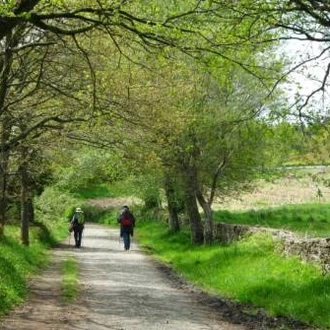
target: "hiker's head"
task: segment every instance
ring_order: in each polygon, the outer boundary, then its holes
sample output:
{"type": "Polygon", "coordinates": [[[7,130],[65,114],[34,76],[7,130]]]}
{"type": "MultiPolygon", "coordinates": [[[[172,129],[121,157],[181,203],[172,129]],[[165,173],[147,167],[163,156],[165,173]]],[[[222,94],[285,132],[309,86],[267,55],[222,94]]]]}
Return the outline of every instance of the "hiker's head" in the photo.
{"type": "Polygon", "coordinates": [[[79,207],[77,207],[76,210],[77,213],[81,213],[82,211],[83,210],[79,207]]]}
{"type": "Polygon", "coordinates": [[[122,208],[122,211],[130,210],[128,209],[130,208],[126,205],[125,204],[122,208]]]}

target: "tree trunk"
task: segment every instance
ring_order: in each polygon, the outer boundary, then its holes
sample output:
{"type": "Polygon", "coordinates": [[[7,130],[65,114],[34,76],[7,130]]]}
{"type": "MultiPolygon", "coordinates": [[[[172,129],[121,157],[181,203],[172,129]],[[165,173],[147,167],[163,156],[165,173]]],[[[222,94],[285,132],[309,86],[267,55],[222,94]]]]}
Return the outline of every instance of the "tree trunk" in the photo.
{"type": "Polygon", "coordinates": [[[184,181],[185,197],[185,201],[186,211],[189,218],[191,231],[191,239],[192,243],[198,245],[203,244],[203,228],[200,214],[198,208],[196,197],[196,183],[197,179],[196,172],[193,166],[188,166],[183,169],[184,171],[183,175],[184,181]]]}
{"type": "Polygon", "coordinates": [[[27,246],[29,245],[29,200],[31,200],[29,197],[29,182],[28,173],[27,166],[28,168],[27,156],[28,152],[26,147],[22,146],[22,163],[20,167],[21,183],[21,239],[23,244],[27,246]]]}
{"type": "Polygon", "coordinates": [[[27,192],[25,187],[22,187],[21,198],[21,239],[23,244],[27,246],[29,245],[29,216],[28,207],[29,209],[27,198],[26,200],[27,192]]]}
{"type": "Polygon", "coordinates": [[[26,205],[27,215],[29,223],[34,223],[35,220],[34,209],[33,201],[31,197],[28,197],[26,205]]]}
{"type": "Polygon", "coordinates": [[[12,126],[11,120],[10,116],[6,113],[5,106],[5,102],[8,91],[8,82],[10,75],[10,71],[12,66],[13,58],[13,54],[10,48],[13,46],[12,41],[13,43],[11,32],[10,33],[3,35],[7,37],[6,38],[3,43],[5,50],[4,54],[0,59],[0,125],[1,123],[0,129],[1,133],[0,140],[0,195],[0,236],[4,235],[4,229],[6,221],[7,199],[7,187],[8,167],[10,151],[7,143],[9,139],[12,126]]]}
{"type": "Polygon", "coordinates": [[[175,194],[175,190],[172,183],[171,179],[167,176],[165,179],[165,192],[167,200],[167,205],[169,216],[169,223],[168,221],[169,226],[169,230],[172,232],[177,232],[180,230],[179,217],[178,218],[177,202],[175,194]]]}
{"type": "Polygon", "coordinates": [[[193,194],[186,192],[185,197],[186,208],[190,223],[191,233],[191,239],[192,243],[198,245],[203,244],[203,228],[200,215],[199,212],[196,199],[195,194],[193,194]]]}
{"type": "Polygon", "coordinates": [[[204,198],[202,192],[198,190],[196,195],[199,203],[203,209],[205,217],[204,228],[204,243],[209,245],[213,243],[213,213],[210,205],[204,198]]]}
{"type": "Polygon", "coordinates": [[[5,144],[8,139],[8,131],[5,118],[2,122],[1,129],[2,131],[0,145],[0,190],[1,188],[0,195],[0,236],[4,236],[4,230],[6,222],[7,199],[7,183],[8,169],[9,155],[9,151],[5,149],[5,144]]]}
{"type": "Polygon", "coordinates": [[[1,188],[0,207],[0,237],[4,235],[4,229],[6,221],[6,175],[4,167],[4,163],[2,162],[0,170],[0,180],[1,188]]]}

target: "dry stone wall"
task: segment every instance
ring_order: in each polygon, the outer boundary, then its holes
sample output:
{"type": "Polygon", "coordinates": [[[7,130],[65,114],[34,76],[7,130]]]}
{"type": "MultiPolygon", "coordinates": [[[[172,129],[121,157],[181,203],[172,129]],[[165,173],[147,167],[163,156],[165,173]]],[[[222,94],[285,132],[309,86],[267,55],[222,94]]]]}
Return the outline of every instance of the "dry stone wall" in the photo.
{"type": "Polygon", "coordinates": [[[238,240],[245,236],[260,232],[270,233],[274,238],[283,242],[283,253],[287,255],[293,255],[298,256],[301,260],[318,264],[322,269],[323,273],[330,273],[330,238],[306,238],[296,235],[289,231],[279,230],[262,227],[253,227],[245,225],[239,225],[220,223],[214,225],[214,238],[222,243],[227,244],[238,240]]]}

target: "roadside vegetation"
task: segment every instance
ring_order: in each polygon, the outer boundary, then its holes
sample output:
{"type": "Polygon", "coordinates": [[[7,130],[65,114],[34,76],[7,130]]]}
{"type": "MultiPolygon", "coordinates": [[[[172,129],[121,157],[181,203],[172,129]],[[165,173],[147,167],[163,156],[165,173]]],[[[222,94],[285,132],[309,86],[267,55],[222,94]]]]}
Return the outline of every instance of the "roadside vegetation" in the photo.
{"type": "MultiPolygon", "coordinates": [[[[165,223],[159,224],[159,221],[145,220],[139,222],[136,232],[138,239],[145,251],[156,257],[190,282],[210,293],[216,294],[223,298],[250,305],[249,313],[256,313],[258,308],[262,308],[269,314],[273,316],[285,316],[308,323],[312,325],[326,329],[330,328],[330,316],[329,312],[330,300],[330,275],[323,276],[321,270],[314,265],[304,263],[295,257],[284,257],[280,252],[282,248],[267,235],[256,235],[228,245],[197,246],[191,244],[188,229],[175,234],[169,233],[165,223]],[[251,309],[251,305],[256,307],[251,309]]],[[[244,222],[242,213],[229,213],[233,223],[244,222]]],[[[287,218],[283,217],[282,227],[288,227],[287,218]]],[[[278,219],[285,214],[285,210],[277,211],[278,219]]],[[[309,225],[305,224],[304,231],[309,232],[309,225]]],[[[277,219],[277,227],[281,228],[281,222],[277,219]]],[[[295,213],[299,218],[299,207],[295,213]]],[[[250,217],[249,224],[254,224],[250,217]]],[[[303,229],[299,225],[299,230],[303,229]]]]}
{"type": "MultiPolygon", "coordinates": [[[[191,242],[189,226],[182,216],[182,226],[179,232],[174,233],[169,230],[165,211],[158,209],[146,209],[144,205],[131,205],[138,219],[136,237],[145,251],[162,261],[187,280],[206,291],[215,294],[224,299],[247,304],[247,313],[256,313],[259,307],[272,316],[284,316],[299,320],[324,329],[330,328],[330,321],[327,307],[330,303],[330,275],[323,276],[321,270],[314,265],[301,262],[297,257],[282,257],[280,243],[274,243],[268,235],[257,235],[229,245],[217,244],[197,246],[191,242]]],[[[85,204],[87,199],[92,198],[123,196],[122,191],[116,187],[98,187],[94,189],[90,186],[74,196],[67,195],[63,196],[55,190],[48,190],[37,202],[38,209],[37,214],[45,219],[49,229],[45,231],[44,227],[32,227],[30,245],[28,249],[18,242],[20,231],[18,226],[6,226],[6,235],[1,244],[0,272],[3,279],[0,286],[1,298],[0,309],[2,314],[8,311],[14,305],[21,302],[26,294],[26,282],[30,277],[47,264],[48,248],[67,235],[68,220],[73,208],[79,205],[83,206],[90,221],[116,226],[117,208],[105,209],[85,204]],[[63,215],[52,221],[55,210],[63,215]]],[[[270,208],[250,210],[218,210],[214,212],[214,220],[229,223],[238,223],[288,229],[306,235],[325,237],[329,235],[328,205],[324,203],[287,205],[270,208]]],[[[62,297],[64,302],[72,302],[77,298],[79,281],[76,262],[68,258],[64,263],[62,269],[62,297]]]]}
{"type": "Polygon", "coordinates": [[[74,206],[77,199],[51,189],[47,189],[41,198],[38,199],[36,212],[36,221],[30,225],[30,245],[27,247],[20,242],[21,230],[19,223],[15,223],[6,226],[5,235],[0,238],[0,316],[4,315],[16,305],[24,301],[28,292],[27,286],[27,282],[41,270],[45,268],[49,263],[49,249],[61,240],[67,236],[68,221],[68,217],[74,206]]]}
{"type": "Polygon", "coordinates": [[[0,241],[0,315],[2,315],[10,310],[15,305],[23,301],[27,294],[27,281],[42,268],[47,266],[49,260],[47,250],[51,241],[41,241],[37,238],[38,230],[31,230],[31,234],[33,242],[28,249],[21,244],[17,238],[20,234],[20,229],[15,226],[7,226],[6,231],[6,236],[1,238],[0,241]]]}
{"type": "MultiPolygon", "coordinates": [[[[274,242],[267,234],[259,234],[228,245],[217,242],[209,246],[205,245],[197,246],[191,243],[189,226],[182,216],[182,226],[180,231],[175,233],[170,231],[166,219],[166,213],[153,210],[146,211],[144,207],[137,205],[131,205],[138,219],[136,237],[144,250],[165,264],[188,281],[210,293],[215,294],[224,299],[246,304],[246,313],[256,314],[260,308],[271,316],[283,316],[304,322],[320,329],[330,329],[330,319],[328,307],[330,303],[330,275],[323,276],[321,269],[315,265],[303,262],[299,258],[292,256],[288,257],[281,254],[282,248],[280,242],[274,242]]],[[[214,215],[214,221],[221,222],[285,229],[305,236],[328,237],[330,233],[329,206],[324,198],[320,202],[308,203],[310,196],[314,195],[315,189],[312,185],[304,203],[293,205],[280,203],[275,207],[235,210],[235,206],[226,210],[215,210],[214,215]]],[[[100,218],[94,217],[98,221],[114,226],[116,222],[117,209],[109,208],[100,218]]],[[[287,185],[282,180],[278,180],[275,188],[272,184],[265,185],[263,189],[271,186],[273,199],[276,194],[283,195],[283,189],[287,189],[287,185]]],[[[252,193],[246,198],[255,205],[260,205],[267,194],[267,190],[262,190],[257,195],[252,193]]],[[[100,193],[97,197],[104,197],[100,193]]]]}
{"type": "Polygon", "coordinates": [[[217,211],[214,215],[215,221],[236,224],[243,224],[255,226],[263,226],[273,228],[278,228],[295,232],[301,235],[306,235],[310,237],[330,237],[330,208],[328,204],[302,204],[300,205],[290,205],[274,208],[233,212],[227,211],[217,211]]]}

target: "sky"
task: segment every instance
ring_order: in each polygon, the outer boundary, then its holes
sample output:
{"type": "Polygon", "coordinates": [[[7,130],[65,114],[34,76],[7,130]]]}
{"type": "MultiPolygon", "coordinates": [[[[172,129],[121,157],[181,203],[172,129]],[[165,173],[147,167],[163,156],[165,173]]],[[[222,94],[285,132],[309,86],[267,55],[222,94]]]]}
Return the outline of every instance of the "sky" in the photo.
{"type": "MultiPolygon", "coordinates": [[[[306,64],[300,67],[288,76],[290,83],[285,84],[286,93],[290,100],[294,101],[296,93],[302,98],[301,102],[305,102],[306,98],[322,86],[322,83],[325,76],[327,67],[330,60],[328,51],[323,56],[312,61],[306,62],[306,64]]],[[[302,62],[319,55],[322,51],[321,45],[315,42],[305,41],[292,40],[284,42],[283,46],[283,50],[286,56],[290,59],[291,63],[289,67],[292,68],[302,62]]],[[[326,84],[324,92],[319,92],[310,98],[308,107],[315,111],[320,111],[323,113],[329,113],[330,103],[329,85],[330,81],[326,84]]]]}

